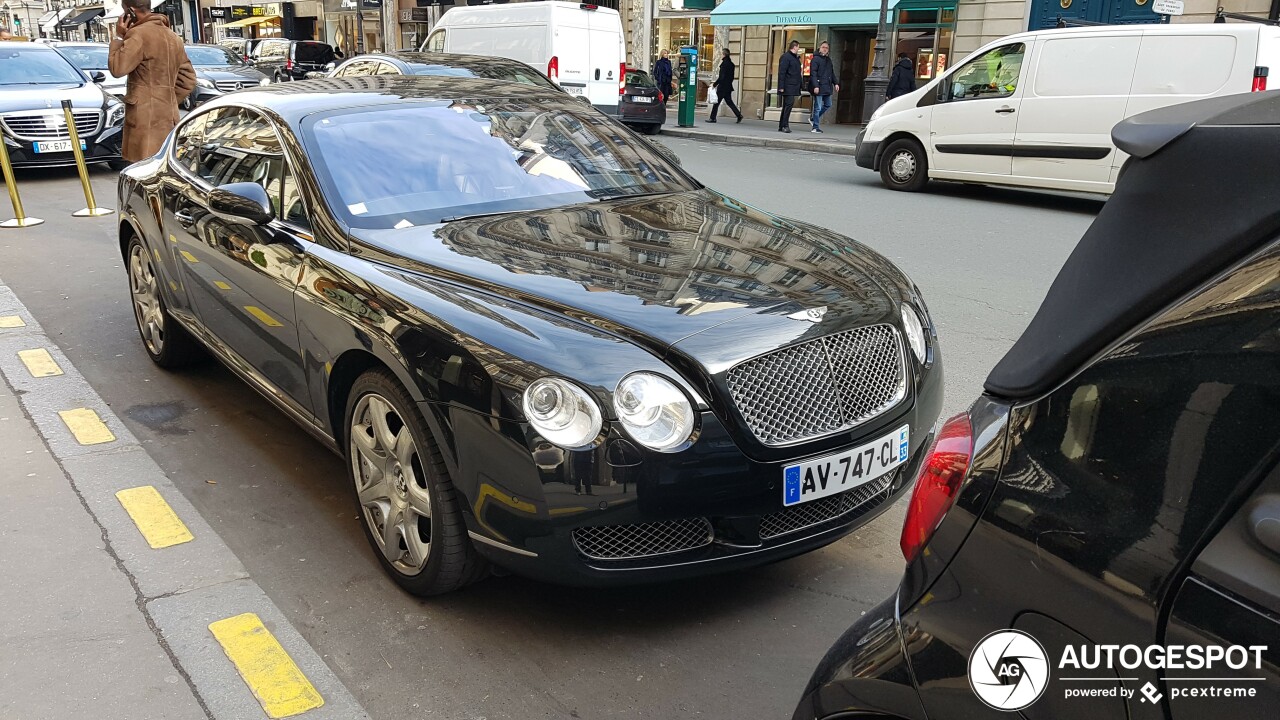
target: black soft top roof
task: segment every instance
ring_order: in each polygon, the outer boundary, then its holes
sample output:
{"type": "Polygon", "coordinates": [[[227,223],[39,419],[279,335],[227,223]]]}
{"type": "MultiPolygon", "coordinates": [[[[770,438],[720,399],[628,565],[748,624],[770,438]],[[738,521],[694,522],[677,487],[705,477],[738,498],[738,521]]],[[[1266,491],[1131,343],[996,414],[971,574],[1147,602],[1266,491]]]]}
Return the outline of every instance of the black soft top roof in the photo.
{"type": "Polygon", "coordinates": [[[1135,116],[1117,125],[1112,134],[1117,147],[1132,155],[1117,189],[1066,262],[1025,332],[989,375],[984,386],[989,394],[1012,399],[1037,397],[1057,386],[1088,360],[1161,309],[1280,234],[1280,91],[1227,96],[1177,105],[1135,116]]]}

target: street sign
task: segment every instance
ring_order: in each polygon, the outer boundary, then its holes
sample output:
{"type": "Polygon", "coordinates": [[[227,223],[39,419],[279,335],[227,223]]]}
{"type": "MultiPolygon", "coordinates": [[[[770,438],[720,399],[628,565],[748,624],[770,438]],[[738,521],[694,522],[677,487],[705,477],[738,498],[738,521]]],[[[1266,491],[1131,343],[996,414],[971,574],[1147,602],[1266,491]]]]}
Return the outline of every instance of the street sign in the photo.
{"type": "Polygon", "coordinates": [[[1152,10],[1155,14],[1171,16],[1180,16],[1184,14],[1184,0],[1153,0],[1152,10]]]}

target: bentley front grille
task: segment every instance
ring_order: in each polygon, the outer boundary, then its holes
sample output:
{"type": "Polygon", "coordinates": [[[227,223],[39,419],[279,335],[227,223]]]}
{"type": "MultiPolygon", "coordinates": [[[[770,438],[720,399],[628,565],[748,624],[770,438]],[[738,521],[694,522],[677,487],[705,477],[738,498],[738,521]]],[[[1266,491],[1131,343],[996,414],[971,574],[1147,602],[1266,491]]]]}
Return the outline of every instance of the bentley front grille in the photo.
{"type": "Polygon", "coordinates": [[[843,516],[860,508],[870,509],[873,500],[886,498],[888,489],[900,470],[896,469],[881,477],[857,487],[839,494],[793,506],[765,516],[761,520],[759,533],[762,540],[768,540],[812,527],[843,516]]]}
{"type": "Polygon", "coordinates": [[[882,414],[902,401],[906,394],[905,358],[900,334],[893,326],[881,324],[841,332],[792,346],[747,360],[728,370],[727,381],[733,400],[754,435],[765,445],[782,446],[825,436],[855,427],[882,414]]]}
{"type": "Polygon", "coordinates": [[[686,518],[675,520],[624,525],[591,526],[575,528],[572,532],[574,543],[581,554],[595,560],[624,560],[657,556],[695,549],[712,543],[713,533],[710,522],[704,518],[686,518]]]}

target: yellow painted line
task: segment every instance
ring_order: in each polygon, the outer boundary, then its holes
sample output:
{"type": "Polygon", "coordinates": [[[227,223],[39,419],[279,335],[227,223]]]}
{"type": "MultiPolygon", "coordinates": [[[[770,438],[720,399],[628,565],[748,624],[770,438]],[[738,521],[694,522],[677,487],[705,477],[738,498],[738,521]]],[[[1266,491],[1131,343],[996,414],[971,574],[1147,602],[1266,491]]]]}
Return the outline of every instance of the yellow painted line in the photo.
{"type": "Polygon", "coordinates": [[[113,442],[116,438],[106,425],[102,421],[94,410],[87,408],[60,411],[59,415],[79,443],[83,445],[89,445],[113,442]]]}
{"type": "Polygon", "coordinates": [[[153,248],[153,254],[157,262],[161,260],[161,255],[159,252],[158,248],[153,248]]]}
{"type": "Polygon", "coordinates": [[[176,291],[178,290],[178,286],[176,282],[170,280],[169,284],[171,288],[171,290],[176,291]]]}
{"type": "Polygon", "coordinates": [[[193,263],[199,263],[199,260],[194,255],[187,251],[183,250],[179,252],[188,262],[193,263]]]}
{"type": "Polygon", "coordinates": [[[281,327],[282,323],[256,306],[245,306],[244,309],[250,314],[265,325],[271,327],[281,327]]]}
{"type": "Polygon", "coordinates": [[[20,316],[0,316],[0,328],[18,328],[25,327],[25,323],[20,316]]]}
{"type": "Polygon", "coordinates": [[[117,498],[152,549],[160,549],[188,542],[194,539],[188,528],[154,487],[148,485],[121,490],[116,493],[117,498]]]}
{"type": "Polygon", "coordinates": [[[176,244],[177,243],[177,239],[175,235],[171,234],[169,236],[169,241],[176,244]]]}
{"type": "Polygon", "coordinates": [[[18,356],[34,378],[41,378],[62,375],[63,371],[45,348],[18,351],[18,356]]]}
{"type": "Polygon", "coordinates": [[[255,613],[246,613],[241,615],[217,621],[207,626],[270,718],[283,718],[297,715],[322,706],[325,701],[255,613]]]}
{"type": "Polygon", "coordinates": [[[227,291],[231,290],[231,286],[227,283],[223,281],[214,281],[215,286],[222,290],[227,291]]]}

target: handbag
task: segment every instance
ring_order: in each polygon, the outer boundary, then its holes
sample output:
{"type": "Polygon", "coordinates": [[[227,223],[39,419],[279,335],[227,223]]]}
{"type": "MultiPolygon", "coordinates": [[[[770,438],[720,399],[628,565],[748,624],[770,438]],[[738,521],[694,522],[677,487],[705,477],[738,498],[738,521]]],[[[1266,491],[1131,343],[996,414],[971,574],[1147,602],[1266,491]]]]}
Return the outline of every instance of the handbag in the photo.
{"type": "Polygon", "coordinates": [[[719,98],[718,93],[716,87],[713,85],[709,87],[707,93],[707,102],[710,104],[715,104],[719,102],[719,98]]]}

